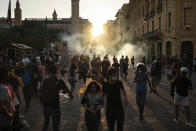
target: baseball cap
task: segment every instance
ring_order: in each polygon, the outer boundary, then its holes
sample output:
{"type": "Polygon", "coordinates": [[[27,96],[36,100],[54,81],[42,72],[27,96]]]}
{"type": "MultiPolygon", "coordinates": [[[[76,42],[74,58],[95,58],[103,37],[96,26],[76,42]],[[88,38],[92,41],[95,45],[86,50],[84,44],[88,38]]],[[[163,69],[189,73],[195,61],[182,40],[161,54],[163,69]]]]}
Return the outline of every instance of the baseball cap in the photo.
{"type": "Polygon", "coordinates": [[[188,72],[188,69],[185,67],[181,67],[181,72],[188,72]]]}

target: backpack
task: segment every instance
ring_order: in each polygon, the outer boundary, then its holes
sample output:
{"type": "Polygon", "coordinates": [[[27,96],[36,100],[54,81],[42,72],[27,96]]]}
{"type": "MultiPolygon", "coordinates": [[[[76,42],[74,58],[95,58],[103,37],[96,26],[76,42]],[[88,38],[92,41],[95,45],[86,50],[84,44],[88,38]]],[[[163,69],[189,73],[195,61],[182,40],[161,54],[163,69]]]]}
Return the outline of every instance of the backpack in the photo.
{"type": "Polygon", "coordinates": [[[27,71],[25,72],[24,73],[21,77],[23,83],[26,85],[30,84],[32,79],[30,72],[27,71]]]}
{"type": "Polygon", "coordinates": [[[54,101],[55,101],[59,94],[58,84],[58,80],[56,76],[55,78],[50,77],[50,78],[45,79],[42,86],[40,90],[40,96],[39,98],[41,102],[43,105],[47,105],[54,101]]]}

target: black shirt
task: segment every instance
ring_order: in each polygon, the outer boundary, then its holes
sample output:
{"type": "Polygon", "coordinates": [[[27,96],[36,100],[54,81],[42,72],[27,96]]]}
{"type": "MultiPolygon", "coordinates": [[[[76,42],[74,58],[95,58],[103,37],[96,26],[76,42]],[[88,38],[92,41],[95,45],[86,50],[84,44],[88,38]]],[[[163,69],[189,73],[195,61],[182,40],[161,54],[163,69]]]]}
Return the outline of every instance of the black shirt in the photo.
{"type": "Polygon", "coordinates": [[[120,81],[118,80],[113,83],[111,83],[107,82],[103,84],[103,92],[106,96],[107,94],[107,103],[106,105],[107,109],[118,109],[123,107],[122,105],[120,89],[124,89],[123,83],[120,81]]]}
{"type": "Polygon", "coordinates": [[[64,92],[68,92],[68,89],[66,85],[62,79],[58,80],[56,76],[53,76],[49,77],[50,78],[44,80],[43,86],[40,91],[41,93],[41,97],[42,97],[41,99],[43,103],[44,106],[47,107],[59,108],[60,107],[59,94],[60,90],[63,90],[64,92]]]}
{"type": "Polygon", "coordinates": [[[174,82],[176,88],[176,92],[180,95],[185,97],[188,96],[188,88],[193,86],[192,85],[192,84],[191,80],[185,77],[180,76],[176,78],[174,82]]]}
{"type": "Polygon", "coordinates": [[[114,67],[118,70],[119,70],[120,64],[119,63],[116,63],[112,64],[112,67],[114,67]]]}

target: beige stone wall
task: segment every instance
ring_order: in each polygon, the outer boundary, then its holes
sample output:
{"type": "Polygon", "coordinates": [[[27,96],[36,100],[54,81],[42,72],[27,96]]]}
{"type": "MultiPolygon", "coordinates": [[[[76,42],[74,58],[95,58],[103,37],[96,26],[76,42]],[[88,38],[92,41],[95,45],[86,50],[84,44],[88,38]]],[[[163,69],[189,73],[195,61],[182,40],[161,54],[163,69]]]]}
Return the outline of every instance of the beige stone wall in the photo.
{"type": "MultiPolygon", "coordinates": [[[[155,54],[158,55],[158,43],[161,42],[162,44],[162,54],[166,55],[167,50],[167,42],[171,42],[171,56],[175,56],[176,55],[180,56],[181,54],[181,50],[182,42],[185,41],[192,41],[193,45],[193,56],[196,57],[196,45],[195,41],[196,37],[196,17],[194,16],[196,12],[196,0],[162,0],[162,11],[159,13],[157,13],[158,8],[158,0],[155,0],[155,5],[154,7],[155,11],[155,15],[147,21],[143,21],[148,13],[147,13],[149,10],[149,15],[153,9],[153,0],[144,0],[140,1],[136,0],[130,0],[129,7],[130,5],[129,16],[130,31],[129,34],[131,39],[136,39],[134,38],[140,37],[141,38],[144,34],[148,33],[148,23],[149,25],[149,32],[153,32],[152,25],[153,27],[152,21],[154,21],[154,30],[159,30],[160,34],[160,39],[149,40],[149,43],[155,43],[155,54]],[[192,7],[192,11],[191,16],[192,14],[192,20],[190,29],[187,29],[184,24],[184,8],[188,8],[186,7],[192,7]],[[171,13],[171,27],[169,27],[169,13],[171,13]],[[161,16],[161,29],[160,31],[159,28],[159,19],[161,16]],[[148,6],[148,1],[149,3],[149,9],[148,6]]],[[[126,36],[124,37],[122,38],[126,38],[126,36]]],[[[128,13],[123,13],[126,14],[128,13]]]]}
{"type": "Polygon", "coordinates": [[[20,9],[15,9],[15,25],[18,26],[22,25],[22,10],[20,9]]]}

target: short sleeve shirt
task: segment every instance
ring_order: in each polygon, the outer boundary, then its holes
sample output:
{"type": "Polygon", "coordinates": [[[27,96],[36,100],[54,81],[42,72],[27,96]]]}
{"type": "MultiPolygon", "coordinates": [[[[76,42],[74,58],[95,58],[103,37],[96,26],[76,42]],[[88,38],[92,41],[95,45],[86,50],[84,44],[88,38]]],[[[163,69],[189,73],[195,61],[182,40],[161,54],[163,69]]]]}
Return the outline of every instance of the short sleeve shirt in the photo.
{"type": "MultiPolygon", "coordinates": [[[[11,94],[10,96],[8,88],[4,85],[0,85],[0,101],[4,103],[5,103],[6,106],[9,112],[10,111],[11,112],[12,111],[11,104],[11,94]]],[[[1,113],[0,114],[0,127],[7,127],[11,125],[11,119],[9,118],[5,115],[1,113]]]]}
{"type": "Polygon", "coordinates": [[[149,78],[147,74],[145,73],[141,73],[137,72],[135,75],[135,79],[139,79],[137,78],[142,79],[141,81],[137,82],[136,87],[136,91],[138,92],[142,91],[143,92],[147,92],[147,81],[149,78]]]}
{"type": "Polygon", "coordinates": [[[185,77],[177,77],[174,82],[176,88],[176,92],[180,95],[184,97],[188,96],[188,88],[193,86],[192,85],[192,84],[191,80],[185,77]]]}
{"type": "Polygon", "coordinates": [[[115,109],[113,108],[117,109],[122,108],[121,93],[121,91],[119,90],[124,89],[123,83],[121,81],[117,80],[116,82],[112,83],[107,82],[103,84],[103,90],[104,94],[108,95],[107,96],[107,100],[105,101],[107,101],[106,106],[107,104],[107,109],[115,109]]]}

